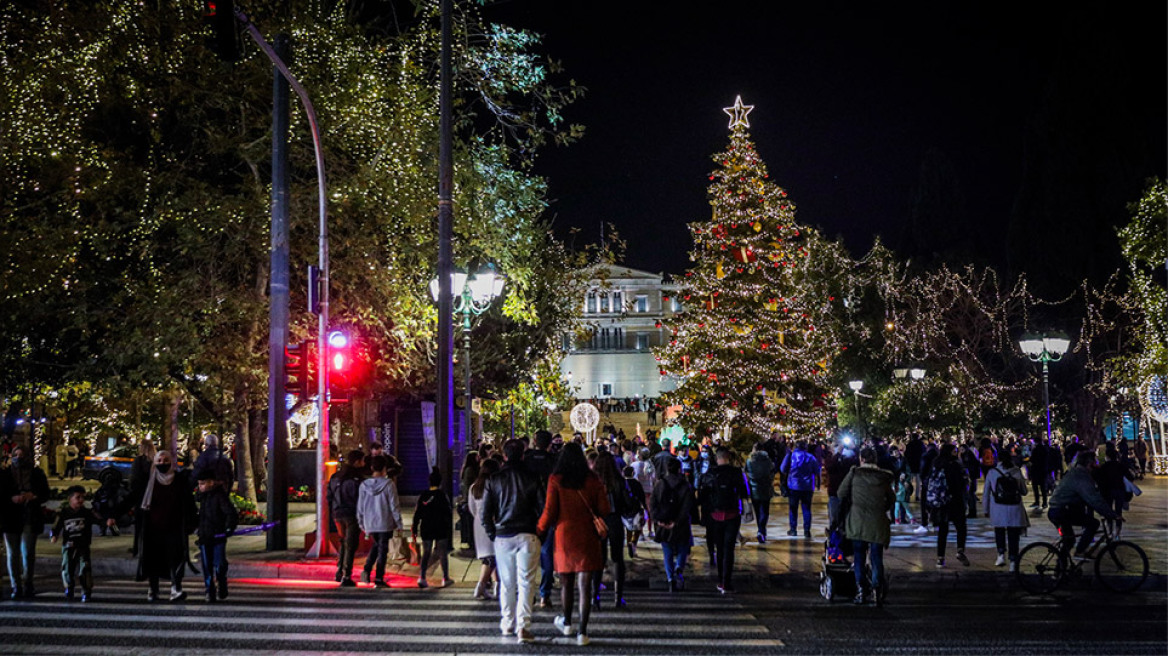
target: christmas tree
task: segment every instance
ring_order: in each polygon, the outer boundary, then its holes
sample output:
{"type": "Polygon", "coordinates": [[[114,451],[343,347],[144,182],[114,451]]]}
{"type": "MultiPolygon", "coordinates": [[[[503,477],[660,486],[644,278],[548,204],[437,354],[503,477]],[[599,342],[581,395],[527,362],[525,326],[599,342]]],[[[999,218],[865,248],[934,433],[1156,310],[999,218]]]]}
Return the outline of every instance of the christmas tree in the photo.
{"type": "Polygon", "coordinates": [[[801,434],[823,431],[834,418],[834,401],[825,375],[833,355],[840,350],[828,317],[837,301],[831,290],[836,283],[813,254],[818,245],[826,245],[816,232],[795,222],[795,206],[784,190],[770,180],[765,165],[748,135],[750,106],[744,106],[739,96],[734,106],[723,110],[731,116],[729,148],[713,157],[719,166],[710,174],[708,197],[713,210],[711,221],[689,224],[695,247],[690,255],[695,266],[686,272],[680,292],[683,309],[670,324],[671,339],[656,352],[662,373],[676,376],[680,383],[668,400],[683,407],[680,423],[689,430],[712,431],[731,425],[761,435],[772,429],[797,431],[801,434]]]}

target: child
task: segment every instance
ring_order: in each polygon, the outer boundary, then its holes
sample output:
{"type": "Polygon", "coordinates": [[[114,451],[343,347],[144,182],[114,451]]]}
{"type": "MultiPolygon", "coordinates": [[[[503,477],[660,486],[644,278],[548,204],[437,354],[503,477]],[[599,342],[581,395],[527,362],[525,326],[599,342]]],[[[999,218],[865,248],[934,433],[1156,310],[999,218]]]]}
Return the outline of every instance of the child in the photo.
{"type": "Polygon", "coordinates": [[[357,505],[357,519],[360,530],[370,537],[373,543],[366,560],[360,582],[369,583],[375,565],[376,570],[373,582],[376,587],[389,587],[384,579],[390,534],[404,527],[400,512],[396,486],[389,474],[390,469],[396,474],[401,470],[392,456],[376,455],[370,458],[372,477],[362,482],[357,505]]]}
{"type": "Polygon", "coordinates": [[[56,521],[51,531],[51,540],[54,544],[60,539],[62,543],[62,567],[61,571],[67,599],[73,599],[76,586],[79,582],[82,588],[81,602],[88,602],[91,598],[93,581],[90,549],[93,525],[98,523],[98,519],[93,510],[84,506],[85,489],[80,486],[72,486],[66,490],[67,501],[58,511],[56,521]]]}
{"type": "Polygon", "coordinates": [[[638,543],[641,537],[646,517],[645,496],[644,489],[636,478],[634,468],[630,466],[625,466],[622,472],[625,485],[632,490],[635,499],[639,501],[635,510],[635,514],[631,514],[633,510],[625,511],[631,513],[622,516],[622,521],[626,530],[626,544],[630,559],[636,557],[638,543]]]}
{"type": "MultiPolygon", "coordinates": [[[[93,512],[102,517],[114,517],[115,511],[124,496],[121,486],[121,476],[111,476],[104,477],[100,487],[94,494],[93,505],[93,512]]],[[[106,522],[101,522],[99,527],[101,536],[106,536],[107,530],[114,536],[119,536],[119,531],[116,524],[107,527],[106,522]]]]}
{"type": "Polygon", "coordinates": [[[233,533],[238,523],[238,513],[225,489],[217,478],[213,468],[205,468],[199,475],[197,496],[200,503],[196,545],[198,545],[200,560],[204,577],[206,602],[213,602],[216,598],[216,582],[218,586],[218,600],[226,599],[228,595],[227,580],[226,537],[233,533]]]}
{"type": "Polygon", "coordinates": [[[420,495],[412,523],[412,538],[417,541],[420,526],[423,549],[420,561],[420,574],[417,582],[419,589],[428,587],[426,575],[433,549],[438,548],[443,578],[443,587],[451,585],[455,582],[448,576],[448,553],[450,540],[452,536],[452,510],[449,500],[441,488],[443,479],[440,471],[436,467],[429,476],[430,489],[420,495]]]}
{"type": "Polygon", "coordinates": [[[908,502],[912,495],[911,474],[903,471],[900,475],[896,485],[895,496],[895,502],[893,516],[896,524],[907,523],[917,523],[910,510],[908,502]],[[901,521],[902,513],[905,518],[904,522],[901,521]]]}

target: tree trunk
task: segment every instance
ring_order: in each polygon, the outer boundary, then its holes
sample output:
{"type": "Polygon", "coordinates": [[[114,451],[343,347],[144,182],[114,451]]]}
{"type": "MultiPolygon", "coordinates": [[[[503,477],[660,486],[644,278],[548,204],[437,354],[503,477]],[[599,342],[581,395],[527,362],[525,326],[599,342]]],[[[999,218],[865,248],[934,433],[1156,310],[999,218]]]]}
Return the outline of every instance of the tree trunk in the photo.
{"type": "MultiPolygon", "coordinates": [[[[181,390],[173,388],[167,392],[166,401],[166,409],[164,417],[164,433],[169,450],[174,461],[178,462],[179,415],[183,398],[181,390]]],[[[193,466],[193,463],[188,463],[188,466],[193,466]]]]}
{"type": "Polygon", "coordinates": [[[235,433],[235,446],[237,477],[237,494],[253,503],[257,501],[255,480],[253,472],[252,453],[250,446],[250,414],[247,408],[247,383],[239,382],[236,387],[234,393],[235,433]]]}
{"type": "Polygon", "coordinates": [[[256,491],[267,489],[266,482],[267,471],[266,466],[266,451],[267,429],[266,424],[267,412],[262,409],[251,408],[249,412],[250,442],[252,457],[252,468],[256,491]]]}

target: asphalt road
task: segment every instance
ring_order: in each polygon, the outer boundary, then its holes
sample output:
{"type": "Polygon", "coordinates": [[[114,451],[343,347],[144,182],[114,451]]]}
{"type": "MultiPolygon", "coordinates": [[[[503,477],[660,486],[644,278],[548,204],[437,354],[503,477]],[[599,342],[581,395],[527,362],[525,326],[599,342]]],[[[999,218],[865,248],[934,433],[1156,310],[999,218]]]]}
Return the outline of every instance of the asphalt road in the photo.
{"type": "Polygon", "coordinates": [[[1168,654],[1168,604],[1163,590],[1148,590],[1129,595],[1103,594],[1088,582],[1053,597],[1026,597],[1009,588],[909,585],[891,595],[885,607],[855,606],[849,602],[828,603],[813,589],[790,588],[725,596],[695,590],[673,595],[659,590],[630,590],[627,610],[602,609],[592,615],[590,647],[582,647],[553,631],[553,610],[538,610],[533,628],[538,642],[526,646],[499,635],[497,605],[473,600],[467,587],[422,590],[406,587],[388,590],[365,588],[341,590],[326,582],[276,580],[235,582],[229,600],[209,605],[201,599],[198,581],[187,579],[191,600],[147,604],[144,584],[123,580],[100,580],[91,603],[64,600],[59,592],[43,592],[33,602],[0,602],[0,654],[190,654],[229,655],[329,653],[536,654],[820,654],[1168,654]]]}

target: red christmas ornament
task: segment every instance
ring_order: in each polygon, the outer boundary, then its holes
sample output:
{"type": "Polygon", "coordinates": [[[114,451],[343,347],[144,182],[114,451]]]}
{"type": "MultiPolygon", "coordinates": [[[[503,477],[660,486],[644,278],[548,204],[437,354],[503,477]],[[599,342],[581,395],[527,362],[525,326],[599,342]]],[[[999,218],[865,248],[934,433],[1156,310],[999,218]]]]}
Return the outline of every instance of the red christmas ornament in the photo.
{"type": "Polygon", "coordinates": [[[747,247],[744,246],[736,248],[734,252],[734,259],[739,262],[744,263],[752,263],[756,261],[757,257],[753,250],[747,247]]]}
{"type": "Polygon", "coordinates": [[[662,326],[662,325],[661,321],[656,321],[655,323],[655,327],[657,328],[661,328],[662,326]]]}

